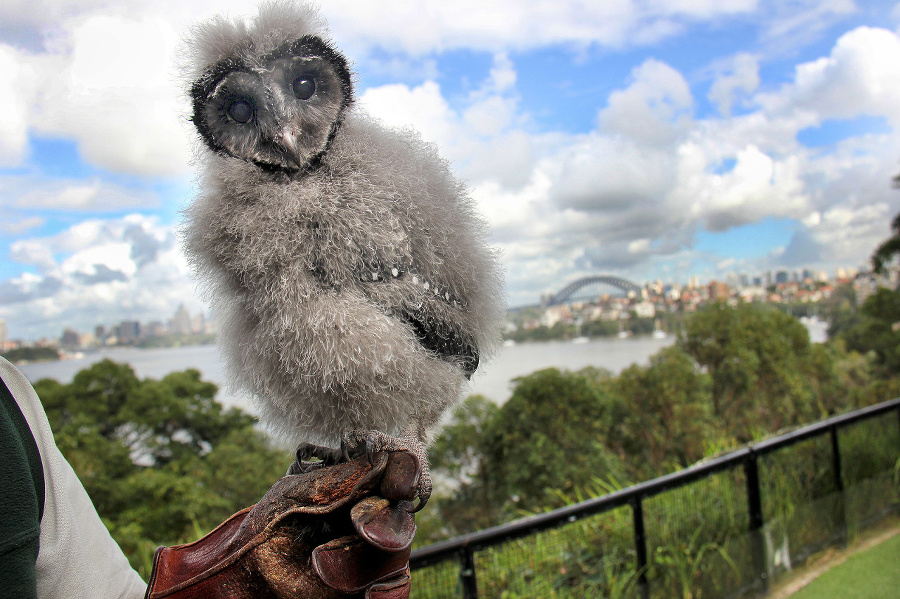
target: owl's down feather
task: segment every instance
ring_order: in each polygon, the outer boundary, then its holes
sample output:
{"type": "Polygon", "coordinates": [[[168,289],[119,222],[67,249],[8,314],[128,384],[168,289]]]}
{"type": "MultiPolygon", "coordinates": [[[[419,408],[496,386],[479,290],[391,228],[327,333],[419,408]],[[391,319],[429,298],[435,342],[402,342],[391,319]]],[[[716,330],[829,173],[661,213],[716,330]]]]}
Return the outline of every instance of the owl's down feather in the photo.
{"type": "Polygon", "coordinates": [[[435,148],[412,131],[387,128],[353,105],[352,84],[344,58],[332,45],[317,11],[304,4],[277,2],[264,5],[250,22],[215,19],[196,29],[189,70],[195,124],[204,144],[199,192],[187,211],[183,234],[186,251],[212,305],[220,328],[218,336],[233,386],[249,391],[258,403],[263,420],[285,439],[336,448],[348,437],[372,431],[426,443],[428,432],[460,397],[470,374],[497,346],[503,310],[501,277],[497,256],[487,243],[488,231],[464,185],[455,178],[435,148]]]}

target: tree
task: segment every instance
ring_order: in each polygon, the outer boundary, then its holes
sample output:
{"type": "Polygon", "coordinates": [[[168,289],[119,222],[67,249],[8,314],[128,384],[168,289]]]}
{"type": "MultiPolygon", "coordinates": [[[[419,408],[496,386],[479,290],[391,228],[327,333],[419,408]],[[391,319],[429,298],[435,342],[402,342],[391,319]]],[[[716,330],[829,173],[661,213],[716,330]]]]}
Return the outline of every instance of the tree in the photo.
{"type": "MultiPolygon", "coordinates": [[[[874,252],[871,258],[874,273],[879,273],[883,272],[885,266],[892,261],[894,257],[900,254],[900,213],[898,213],[891,223],[891,229],[892,233],[890,237],[879,245],[874,252]]],[[[895,188],[900,188],[900,174],[893,178],[892,183],[895,188]]]]}
{"type": "Polygon", "coordinates": [[[713,432],[710,401],[710,376],[701,373],[693,359],[678,346],[670,346],[653,356],[648,367],[634,365],[624,370],[615,381],[615,388],[623,401],[625,416],[616,425],[623,453],[628,456],[628,467],[633,479],[642,480],[693,464],[704,456],[704,442],[713,432]]]}
{"type": "Polygon", "coordinates": [[[833,338],[839,335],[843,331],[858,323],[856,292],[851,284],[843,284],[834,289],[830,296],[824,302],[824,317],[829,323],[827,333],[829,338],[833,338]]]}
{"type": "Polygon", "coordinates": [[[900,291],[880,288],[865,301],[859,312],[859,318],[856,324],[842,332],[841,336],[846,342],[848,348],[862,353],[872,352],[876,366],[876,372],[883,378],[895,377],[900,370],[900,319],[900,291]]]}
{"type": "Polygon", "coordinates": [[[704,307],[688,321],[685,336],[681,343],[682,348],[707,370],[712,379],[711,397],[713,414],[739,442],[747,442],[765,431],[771,431],[813,419],[816,402],[808,377],[815,371],[808,332],[796,319],[770,307],[745,303],[734,307],[718,302],[704,307]]]}
{"type": "Polygon", "coordinates": [[[420,522],[421,535],[420,540],[436,541],[446,537],[470,532],[496,524],[500,520],[493,491],[494,478],[485,453],[485,432],[500,408],[483,395],[472,395],[453,410],[449,420],[439,434],[429,452],[431,469],[438,486],[437,493],[441,495],[440,500],[434,502],[440,515],[439,521],[420,522]]]}
{"type": "Polygon", "coordinates": [[[256,502],[285,471],[290,461],[288,452],[273,448],[267,436],[256,428],[256,419],[234,408],[226,410],[214,399],[218,387],[201,379],[199,371],[189,370],[170,374],[159,380],[138,378],[128,365],[104,360],[78,373],[68,385],[45,379],[34,384],[51,424],[57,445],[73,467],[111,533],[141,574],[148,576],[154,547],[195,540],[238,510],[256,502]]]}
{"type": "Polygon", "coordinates": [[[507,503],[507,508],[531,510],[555,506],[559,500],[554,490],[570,492],[591,482],[592,477],[623,476],[624,470],[621,460],[605,445],[606,433],[611,430],[621,408],[615,396],[603,387],[593,384],[590,375],[550,368],[514,380],[515,387],[511,397],[498,411],[486,431],[485,447],[491,474],[494,478],[496,501],[507,503]]]}

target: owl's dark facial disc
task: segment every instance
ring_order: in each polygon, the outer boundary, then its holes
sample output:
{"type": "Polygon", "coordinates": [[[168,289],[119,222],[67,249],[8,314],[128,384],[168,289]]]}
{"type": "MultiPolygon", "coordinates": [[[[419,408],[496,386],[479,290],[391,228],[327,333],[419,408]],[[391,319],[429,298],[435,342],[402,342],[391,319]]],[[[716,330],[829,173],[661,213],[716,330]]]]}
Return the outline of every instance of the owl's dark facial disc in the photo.
{"type": "Polygon", "coordinates": [[[204,141],[216,152],[242,159],[268,170],[299,171],[316,166],[337,132],[345,110],[352,101],[352,84],[344,57],[317,37],[307,36],[286,44],[252,63],[230,59],[211,67],[192,86],[194,113],[192,119],[204,141]]]}

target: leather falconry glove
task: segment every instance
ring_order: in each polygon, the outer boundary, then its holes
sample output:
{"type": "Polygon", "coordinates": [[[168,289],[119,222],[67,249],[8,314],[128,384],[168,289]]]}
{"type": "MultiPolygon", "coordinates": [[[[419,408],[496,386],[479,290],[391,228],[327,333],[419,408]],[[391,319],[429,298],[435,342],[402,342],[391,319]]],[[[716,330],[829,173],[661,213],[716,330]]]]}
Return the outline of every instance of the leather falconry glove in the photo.
{"type": "Polygon", "coordinates": [[[416,457],[405,450],[362,455],[335,465],[296,462],[285,477],[276,482],[256,505],[238,512],[202,539],[186,545],[158,548],[145,599],[253,598],[274,599],[335,599],[339,598],[408,599],[410,584],[408,560],[415,528],[412,499],[416,496],[421,467],[416,457]]]}

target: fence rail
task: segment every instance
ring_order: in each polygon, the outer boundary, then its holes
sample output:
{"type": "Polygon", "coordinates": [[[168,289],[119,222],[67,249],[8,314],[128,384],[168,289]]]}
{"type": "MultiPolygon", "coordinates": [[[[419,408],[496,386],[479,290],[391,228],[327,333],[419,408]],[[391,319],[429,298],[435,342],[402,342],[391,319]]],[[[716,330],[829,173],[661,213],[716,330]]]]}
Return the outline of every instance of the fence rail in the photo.
{"type": "MultiPolygon", "coordinates": [[[[599,514],[627,506],[632,512],[634,571],[637,575],[641,596],[648,596],[648,556],[644,509],[645,501],[662,493],[681,488],[719,473],[742,470],[746,496],[747,525],[745,531],[749,535],[750,559],[753,574],[736,595],[745,594],[749,588],[755,591],[765,591],[773,571],[771,539],[761,533],[767,522],[763,488],[766,482],[760,471],[760,459],[802,442],[828,437],[830,449],[830,466],[834,493],[841,495],[840,512],[844,512],[843,494],[845,487],[843,472],[847,465],[841,454],[840,432],[851,425],[897,413],[893,459],[900,455],[900,398],[821,421],[712,459],[695,466],[590,500],[455,538],[415,550],[410,561],[412,570],[420,570],[451,560],[459,560],[459,575],[455,597],[460,594],[467,599],[478,597],[477,553],[599,514]]],[[[838,537],[846,539],[845,515],[841,515],[838,537]]]]}

